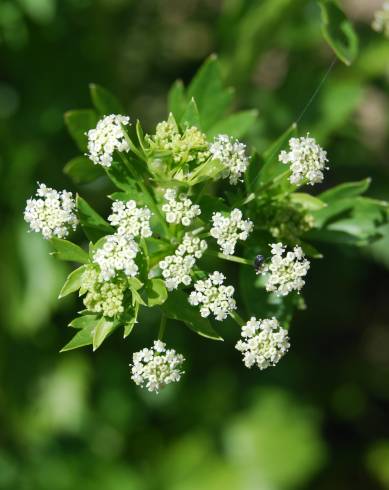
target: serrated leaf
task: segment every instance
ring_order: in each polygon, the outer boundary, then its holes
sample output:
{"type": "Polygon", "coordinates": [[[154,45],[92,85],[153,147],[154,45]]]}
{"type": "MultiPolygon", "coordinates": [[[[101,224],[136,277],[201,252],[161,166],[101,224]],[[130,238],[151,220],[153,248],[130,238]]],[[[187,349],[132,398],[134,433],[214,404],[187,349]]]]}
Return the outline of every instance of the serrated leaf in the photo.
{"type": "Polygon", "coordinates": [[[221,336],[214,330],[209,320],[200,316],[199,311],[188,303],[188,297],[181,290],[176,290],[170,293],[169,293],[167,301],[161,306],[161,308],[168,318],[184,322],[187,326],[201,336],[215,340],[223,340],[221,336]]]}
{"type": "Polygon", "coordinates": [[[74,110],[66,112],[64,117],[66,125],[70,134],[76,143],[79,148],[82,152],[86,152],[88,140],[86,135],[87,131],[96,127],[98,120],[97,114],[94,110],[88,109],[81,110],[74,110]]]}
{"type": "Polygon", "coordinates": [[[356,33],[350,20],[348,19],[340,8],[336,0],[321,0],[319,3],[321,10],[322,29],[323,37],[333,50],[338,58],[347,65],[351,65],[357,56],[358,52],[358,38],[356,33]]]}
{"type": "Polygon", "coordinates": [[[82,248],[70,241],[54,237],[49,240],[55,251],[51,253],[56,257],[61,260],[75,262],[85,264],[89,262],[89,258],[88,253],[83,250],[82,248]]]}
{"type": "Polygon", "coordinates": [[[97,322],[95,323],[91,323],[85,326],[83,329],[76,333],[69,343],[68,343],[62,348],[60,352],[63,352],[75,349],[89,345],[91,345],[93,341],[93,331],[97,322]]]}
{"type": "Polygon", "coordinates": [[[95,107],[101,116],[106,116],[112,114],[123,114],[124,111],[122,106],[118,100],[111,92],[104,88],[96,84],[90,84],[90,93],[92,102],[95,107]]]}
{"type": "Polygon", "coordinates": [[[97,350],[101,346],[104,341],[118,326],[118,322],[113,320],[109,320],[104,317],[99,319],[93,331],[93,351],[97,350]]]}
{"type": "Polygon", "coordinates": [[[162,304],[167,300],[168,294],[165,284],[163,280],[158,278],[153,278],[148,281],[145,286],[145,292],[147,299],[146,301],[148,306],[151,307],[162,304]]]}
{"type": "Polygon", "coordinates": [[[168,97],[168,107],[169,113],[173,114],[176,120],[180,120],[184,112],[187,105],[187,100],[185,95],[184,86],[181,80],[177,80],[172,86],[169,92],[168,97]]]}
{"type": "Polygon", "coordinates": [[[78,329],[82,329],[86,327],[94,326],[97,322],[98,321],[98,317],[99,316],[95,315],[86,314],[75,318],[69,324],[70,327],[78,329]]]}
{"type": "Polygon", "coordinates": [[[72,159],[65,165],[64,169],[64,173],[70,177],[77,184],[89,183],[104,175],[104,172],[100,166],[92,163],[90,159],[85,156],[80,156],[72,159]]]}
{"type": "Polygon", "coordinates": [[[106,235],[114,233],[114,229],[110,226],[108,222],[101,217],[85,200],[78,195],[77,196],[76,201],[80,223],[88,239],[94,242],[106,235]]]}
{"type": "Polygon", "coordinates": [[[67,278],[59,294],[59,299],[64,297],[80,289],[81,285],[81,279],[83,274],[85,270],[85,266],[81,266],[70,273],[67,278]]]}
{"type": "Polygon", "coordinates": [[[323,202],[330,203],[342,199],[355,197],[360,195],[366,192],[370,186],[371,180],[369,177],[360,181],[344,183],[334,187],[320,194],[319,197],[323,202]]]}
{"type": "Polygon", "coordinates": [[[258,111],[254,109],[255,110],[250,110],[238,112],[225,117],[220,120],[207,131],[208,136],[212,138],[220,134],[226,134],[233,137],[237,138],[241,138],[248,132],[255,122],[258,115],[258,111]]]}

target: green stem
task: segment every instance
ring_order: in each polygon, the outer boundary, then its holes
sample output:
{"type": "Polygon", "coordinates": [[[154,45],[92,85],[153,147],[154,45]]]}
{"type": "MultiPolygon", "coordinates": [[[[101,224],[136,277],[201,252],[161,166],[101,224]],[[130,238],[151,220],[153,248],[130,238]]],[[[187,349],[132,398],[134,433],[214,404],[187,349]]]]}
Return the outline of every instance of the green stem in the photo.
{"type": "Polygon", "coordinates": [[[234,310],[229,313],[232,319],[237,323],[239,327],[242,327],[245,323],[243,319],[240,316],[235,310],[234,310]]]}
{"type": "Polygon", "coordinates": [[[163,314],[162,313],[159,329],[158,336],[158,340],[162,340],[163,338],[166,326],[166,323],[167,319],[165,315],[163,314]]]}
{"type": "Polygon", "coordinates": [[[209,250],[209,251],[206,252],[206,254],[211,256],[218,257],[218,258],[232,262],[253,266],[253,262],[251,260],[236,256],[222,254],[222,253],[209,250]]]}

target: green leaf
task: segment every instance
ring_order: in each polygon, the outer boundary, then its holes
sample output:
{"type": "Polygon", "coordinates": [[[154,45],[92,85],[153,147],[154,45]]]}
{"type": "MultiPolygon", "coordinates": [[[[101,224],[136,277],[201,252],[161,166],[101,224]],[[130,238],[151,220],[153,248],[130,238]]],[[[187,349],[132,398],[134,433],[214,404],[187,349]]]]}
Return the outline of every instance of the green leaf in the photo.
{"type": "Polygon", "coordinates": [[[110,92],[106,89],[96,84],[89,84],[91,99],[95,107],[101,116],[106,116],[112,114],[123,114],[124,111],[122,106],[116,97],[110,92]]]}
{"type": "Polygon", "coordinates": [[[249,160],[249,164],[244,176],[247,192],[251,192],[255,190],[257,181],[259,177],[259,172],[263,165],[263,161],[262,156],[255,152],[252,155],[249,160]]]}
{"type": "Polygon", "coordinates": [[[63,352],[79,348],[85,346],[93,344],[93,332],[98,320],[96,322],[92,322],[92,321],[83,328],[78,332],[74,336],[69,343],[68,343],[62,348],[60,352],[63,352]]]}
{"type": "Polygon", "coordinates": [[[386,224],[388,220],[388,203],[372,199],[359,196],[342,199],[332,202],[325,208],[311,214],[315,217],[315,225],[318,230],[311,230],[306,236],[310,239],[338,243],[350,244],[360,246],[370,243],[381,236],[380,227],[386,224]]]}
{"type": "Polygon", "coordinates": [[[180,120],[180,126],[183,128],[195,126],[201,130],[200,117],[196,103],[194,99],[192,98],[187,105],[183,114],[180,120]]]}
{"type": "Polygon", "coordinates": [[[74,158],[67,163],[64,168],[64,173],[70,177],[77,184],[89,183],[104,175],[103,169],[98,165],[93,164],[90,159],[85,156],[80,156],[74,158]]]}
{"type": "Polygon", "coordinates": [[[270,318],[274,316],[279,320],[282,328],[288,328],[296,309],[304,309],[304,303],[302,296],[296,293],[291,293],[284,297],[280,297],[272,293],[269,294],[264,287],[264,278],[260,275],[256,275],[253,268],[241,267],[239,280],[241,296],[245,307],[247,316],[255,316],[261,318],[270,318]]]}
{"type": "Polygon", "coordinates": [[[70,273],[65,282],[59,294],[59,299],[80,289],[81,285],[81,279],[83,274],[85,270],[85,266],[81,266],[70,273]]]}
{"type": "Polygon", "coordinates": [[[78,329],[82,329],[88,327],[93,326],[97,323],[98,319],[98,315],[92,315],[86,314],[88,315],[84,315],[74,318],[69,324],[70,327],[78,329]]]}
{"type": "Polygon", "coordinates": [[[81,225],[88,239],[94,242],[106,235],[114,233],[114,229],[109,225],[107,221],[102,218],[84,199],[77,195],[76,201],[78,210],[78,214],[81,225]]]}
{"type": "Polygon", "coordinates": [[[211,55],[205,62],[196,74],[189,86],[187,92],[188,98],[195,98],[199,112],[203,130],[207,130],[219,120],[222,118],[231,103],[233,93],[231,89],[224,88],[219,63],[215,55],[211,55]]]}
{"type": "Polygon", "coordinates": [[[236,138],[240,138],[247,134],[247,133],[256,121],[258,115],[258,111],[254,109],[255,110],[249,110],[236,113],[223,118],[220,120],[207,131],[208,136],[211,138],[216,136],[220,134],[226,134],[236,138]]]}
{"type": "Polygon", "coordinates": [[[212,160],[210,159],[205,162],[199,166],[198,166],[196,170],[190,174],[189,184],[194,185],[205,180],[209,179],[216,180],[225,169],[224,164],[218,160],[212,160]]]}
{"type": "Polygon", "coordinates": [[[118,322],[113,320],[109,320],[104,317],[98,320],[93,332],[93,351],[97,350],[101,346],[104,341],[118,326],[118,322]]]}
{"type": "Polygon", "coordinates": [[[50,253],[59,259],[65,261],[77,262],[80,263],[85,264],[89,262],[89,258],[88,253],[84,251],[81,247],[69,241],[55,237],[49,239],[55,251],[50,253]]]}
{"type": "Polygon", "coordinates": [[[88,141],[86,133],[91,129],[95,128],[98,121],[98,117],[95,111],[90,109],[86,109],[82,110],[74,110],[66,112],[64,117],[66,125],[70,134],[76,143],[79,148],[82,152],[87,152],[87,143],[88,141]]]}
{"type": "Polygon", "coordinates": [[[297,135],[297,125],[294,123],[263,153],[264,164],[259,171],[257,183],[261,185],[267,184],[287,170],[287,166],[278,160],[279,154],[287,145],[290,138],[297,135]]]}
{"type": "Polygon", "coordinates": [[[322,29],[323,37],[333,50],[338,58],[347,65],[351,65],[357,56],[358,52],[358,38],[352,24],[347,18],[339,6],[337,0],[321,0],[319,3],[321,10],[322,29]]]}
{"type": "Polygon", "coordinates": [[[125,338],[129,336],[137,322],[137,318],[140,306],[139,303],[135,303],[133,309],[131,318],[127,320],[125,324],[124,325],[124,334],[123,338],[125,338]]]}
{"type": "Polygon", "coordinates": [[[200,316],[199,311],[188,303],[188,298],[186,294],[179,290],[176,290],[168,294],[168,299],[161,307],[168,318],[184,322],[187,326],[201,336],[215,340],[223,340],[217,332],[213,328],[209,320],[200,316]]]}
{"type": "Polygon", "coordinates": [[[147,297],[146,303],[150,307],[163,304],[166,300],[168,296],[167,290],[165,284],[163,280],[158,278],[155,278],[148,281],[145,286],[145,293],[147,297]]]}
{"type": "Polygon", "coordinates": [[[132,293],[132,304],[135,306],[136,303],[138,303],[145,306],[146,304],[138,291],[143,287],[143,283],[136,277],[132,277],[128,278],[128,283],[132,293]]]}
{"type": "Polygon", "coordinates": [[[360,195],[366,192],[370,185],[371,181],[370,177],[360,181],[354,182],[350,182],[338,185],[320,194],[319,196],[321,200],[327,203],[331,203],[338,200],[342,199],[355,197],[360,195]]]}
{"type": "Polygon", "coordinates": [[[316,197],[306,193],[291,193],[290,196],[291,202],[301,205],[305,209],[309,211],[315,211],[326,207],[326,203],[320,199],[316,197]]]}
{"type": "Polygon", "coordinates": [[[172,86],[169,92],[168,97],[168,107],[169,113],[173,114],[176,120],[180,120],[184,112],[187,105],[187,102],[184,89],[184,86],[181,80],[177,80],[172,86]]]}
{"type": "Polygon", "coordinates": [[[224,199],[217,197],[209,195],[203,195],[200,200],[199,204],[201,209],[201,214],[200,218],[206,223],[209,223],[214,212],[221,212],[230,210],[224,199]]]}
{"type": "Polygon", "coordinates": [[[110,167],[106,168],[105,170],[109,178],[115,186],[124,191],[131,191],[137,187],[134,180],[130,175],[123,162],[113,161],[110,167]]]}

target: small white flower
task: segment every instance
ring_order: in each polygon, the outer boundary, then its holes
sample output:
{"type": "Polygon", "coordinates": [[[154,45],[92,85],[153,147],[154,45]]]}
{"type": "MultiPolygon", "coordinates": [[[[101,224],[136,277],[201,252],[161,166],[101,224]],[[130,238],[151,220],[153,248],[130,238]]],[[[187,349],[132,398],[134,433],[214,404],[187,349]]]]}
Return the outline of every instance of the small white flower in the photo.
{"type": "Polygon", "coordinates": [[[238,209],[234,209],[228,217],[219,212],[213,213],[212,220],[213,225],[210,231],[211,236],[215,238],[223,253],[227,255],[234,255],[236,245],[238,240],[246,240],[253,228],[253,224],[251,220],[242,220],[242,212],[238,209]]]}
{"type": "Polygon", "coordinates": [[[87,293],[83,301],[85,306],[90,312],[101,313],[105,316],[112,317],[121,313],[124,311],[123,300],[126,287],[125,281],[119,280],[104,282],[100,281],[99,273],[95,267],[88,267],[82,276],[80,293],[82,294],[87,293]]]}
{"type": "Polygon", "coordinates": [[[199,206],[192,203],[192,202],[186,195],[181,193],[177,197],[177,191],[173,189],[167,189],[164,195],[164,199],[168,202],[162,206],[162,210],[165,214],[167,223],[181,224],[184,226],[189,226],[195,218],[201,214],[201,211],[199,206]]]}
{"type": "Polygon", "coordinates": [[[299,246],[295,246],[293,250],[286,253],[286,247],[281,243],[271,244],[271,249],[272,257],[270,263],[265,266],[264,271],[267,275],[266,282],[266,290],[270,292],[275,292],[277,295],[284,296],[295,290],[300,291],[305,283],[304,278],[309,270],[310,264],[305,257],[303,250],[299,246]]]}
{"type": "Polygon", "coordinates": [[[95,129],[92,129],[87,132],[88,142],[88,156],[94,164],[102,165],[104,167],[110,167],[112,163],[112,158],[114,151],[124,152],[128,152],[130,148],[124,134],[122,126],[130,125],[130,120],[127,116],[111,114],[102,118],[98,123],[95,129]]]}
{"type": "Polygon", "coordinates": [[[289,141],[290,152],[282,151],[279,156],[279,161],[285,164],[290,164],[291,174],[289,179],[292,184],[299,185],[306,183],[312,185],[322,182],[324,176],[323,171],[328,168],[326,164],[328,161],[326,151],[321,148],[316,142],[314,138],[309,137],[309,132],[306,137],[292,138],[289,141]]]}
{"type": "Polygon", "coordinates": [[[219,160],[226,168],[226,169],[222,176],[225,178],[229,177],[230,184],[236,185],[248,167],[249,161],[246,153],[246,145],[231,137],[222,134],[215,137],[214,141],[210,146],[210,152],[213,158],[219,160]]]}
{"type": "Polygon", "coordinates": [[[142,237],[149,237],[153,234],[150,227],[151,211],[146,207],[137,207],[135,200],[131,200],[126,202],[118,201],[113,201],[112,208],[113,213],[107,218],[113,226],[117,227],[117,234],[125,236],[129,238],[142,237]]]}
{"type": "Polygon", "coordinates": [[[96,250],[93,255],[93,262],[100,266],[100,278],[104,281],[108,281],[115,276],[118,271],[123,271],[126,276],[133,277],[138,273],[138,267],[134,260],[138,252],[138,246],[135,241],[131,238],[116,234],[107,236],[102,247],[96,250]]]}
{"type": "Polygon", "coordinates": [[[243,354],[243,361],[246,367],[251,368],[255,363],[261,371],[267,367],[276,365],[289,349],[290,345],[289,341],[288,332],[280,326],[276,318],[260,320],[253,317],[242,328],[241,335],[242,339],[238,341],[235,347],[243,354]]]}
{"type": "Polygon", "coordinates": [[[76,213],[76,204],[74,199],[72,193],[64,190],[60,192],[38,183],[38,189],[36,193],[37,198],[28,199],[24,213],[24,219],[29,224],[32,231],[41,232],[45,239],[50,239],[53,237],[64,238],[68,236],[70,230],[75,230],[78,223],[78,219],[76,213]]]}
{"type": "Polygon", "coordinates": [[[184,356],[178,353],[173,349],[166,349],[166,344],[158,339],[150,349],[145,348],[140,351],[133,354],[133,361],[130,365],[131,369],[131,378],[136,384],[142,387],[146,387],[148,391],[157,393],[165,386],[170,383],[179,381],[183,373],[182,369],[182,365],[185,360],[184,356]]]}
{"type": "Polygon", "coordinates": [[[189,285],[191,282],[191,273],[195,264],[197,259],[201,258],[207,247],[206,242],[197,237],[190,234],[191,233],[186,233],[181,244],[177,248],[174,255],[168,256],[158,263],[162,273],[166,286],[169,291],[177,288],[180,284],[189,285]]]}
{"type": "Polygon", "coordinates": [[[372,22],[372,27],[375,31],[379,32],[383,32],[386,37],[389,37],[389,1],[385,1],[380,9],[374,13],[374,18],[372,22]]]}
{"type": "Polygon", "coordinates": [[[235,287],[222,285],[226,277],[221,273],[216,271],[204,280],[198,280],[194,285],[194,291],[192,291],[189,297],[189,303],[194,306],[200,305],[200,313],[202,317],[207,317],[212,313],[217,321],[221,321],[227,318],[227,316],[232,310],[236,309],[236,303],[233,297],[235,287]]]}

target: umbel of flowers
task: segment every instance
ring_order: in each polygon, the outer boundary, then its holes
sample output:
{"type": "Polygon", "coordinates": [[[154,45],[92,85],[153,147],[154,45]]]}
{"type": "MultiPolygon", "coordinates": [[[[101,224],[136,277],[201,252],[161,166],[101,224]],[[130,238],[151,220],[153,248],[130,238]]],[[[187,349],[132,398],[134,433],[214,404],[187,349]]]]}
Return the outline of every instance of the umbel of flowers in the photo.
{"type": "MultiPolygon", "coordinates": [[[[70,323],[76,332],[63,351],[91,344],[95,351],[117,328],[123,328],[125,338],[137,327],[139,311],[144,308],[158,308],[160,319],[159,330],[152,333],[153,345],[133,354],[130,368],[132,381],[150,391],[158,392],[167,385],[178,382],[183,374],[184,356],[167,345],[166,335],[173,337],[174,329],[167,328],[173,320],[209,339],[220,340],[223,335],[223,322],[232,321],[238,325],[236,348],[242,353],[244,365],[249,368],[256,366],[261,370],[276,365],[290,348],[287,318],[298,303],[310,265],[309,257],[318,255],[305,233],[322,227],[331,202],[306,194],[300,186],[322,182],[328,163],[327,154],[310,135],[297,138],[293,127],[268,154],[263,162],[233,134],[241,132],[240,124],[233,127],[221,102],[230,100],[220,81],[213,81],[204,93],[207,84],[197,83],[187,93],[178,87],[170,97],[172,111],[167,120],[158,123],[154,134],[144,135],[139,122],[131,123],[128,116],[112,112],[99,115],[92,127],[85,127],[80,139],[86,137],[85,152],[67,171],[73,177],[82,164],[82,175],[94,174],[96,165],[119,190],[110,197],[113,201],[105,219],[82,198],[67,191],[57,191],[38,183],[37,195],[27,201],[24,217],[31,229],[49,240],[57,257],[81,265],[71,272],[60,293],[60,298],[76,291],[83,298],[84,310],[70,323]],[[279,222],[272,222],[272,216],[281,216],[276,210],[286,202],[303,209],[304,223],[309,221],[310,226],[283,226],[276,244],[273,238],[275,229],[281,229],[279,222]],[[89,243],[79,246],[67,239],[78,227],[84,232],[89,243]],[[274,304],[282,305],[285,316],[275,317],[274,304]],[[270,207],[272,211],[266,221],[260,218],[270,207]],[[212,97],[198,110],[196,98],[204,104],[205,97],[212,97]],[[270,301],[262,302],[263,295],[268,295],[270,301]],[[235,279],[241,275],[240,285],[235,279]]],[[[94,100],[107,103],[106,91],[94,93],[94,100]]],[[[237,121],[253,116],[242,112],[237,121]]],[[[71,128],[82,126],[82,118],[71,128]]],[[[217,61],[210,59],[204,69],[217,61]]],[[[203,81],[204,71],[199,76],[203,81]]]]}

